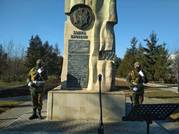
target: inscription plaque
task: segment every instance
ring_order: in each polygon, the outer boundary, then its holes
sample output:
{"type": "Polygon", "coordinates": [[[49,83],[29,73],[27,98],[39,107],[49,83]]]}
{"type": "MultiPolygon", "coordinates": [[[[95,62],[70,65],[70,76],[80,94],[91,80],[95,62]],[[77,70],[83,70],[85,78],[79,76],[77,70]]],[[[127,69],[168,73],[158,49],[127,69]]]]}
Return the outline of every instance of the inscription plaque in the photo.
{"type": "Polygon", "coordinates": [[[88,83],[89,65],[88,67],[89,61],[89,48],[90,42],[87,40],[69,40],[68,53],[68,66],[67,83],[67,87],[70,88],[87,88],[88,83]]]}

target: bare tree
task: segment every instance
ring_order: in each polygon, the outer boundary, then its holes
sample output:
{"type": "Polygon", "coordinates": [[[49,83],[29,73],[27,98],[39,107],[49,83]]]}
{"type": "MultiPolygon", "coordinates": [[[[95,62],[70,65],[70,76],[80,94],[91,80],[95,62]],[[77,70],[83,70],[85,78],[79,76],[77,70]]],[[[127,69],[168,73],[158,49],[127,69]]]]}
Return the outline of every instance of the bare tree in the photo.
{"type": "MultiPolygon", "coordinates": [[[[8,41],[10,42],[4,42],[4,44],[0,45],[4,48],[2,49],[0,49],[1,50],[5,49],[4,50],[4,53],[6,53],[6,64],[4,63],[0,66],[2,66],[0,69],[0,79],[6,81],[10,82],[13,81],[25,81],[26,77],[26,73],[27,71],[25,67],[25,60],[24,58],[25,54],[24,49],[20,44],[16,45],[15,45],[13,41],[8,41]],[[3,65],[2,67],[3,64],[5,67],[6,68],[2,69],[3,65]]],[[[0,61],[2,62],[1,58],[0,61]]],[[[2,57],[1,55],[0,57],[2,57]]]]}

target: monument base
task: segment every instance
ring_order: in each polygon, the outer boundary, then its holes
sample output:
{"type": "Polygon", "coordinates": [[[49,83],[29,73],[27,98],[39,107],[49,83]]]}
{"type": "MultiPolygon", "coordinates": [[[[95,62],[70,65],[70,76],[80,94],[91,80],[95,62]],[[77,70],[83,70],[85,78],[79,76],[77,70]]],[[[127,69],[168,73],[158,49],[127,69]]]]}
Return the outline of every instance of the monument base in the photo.
{"type": "MultiPolygon", "coordinates": [[[[63,121],[70,120],[94,120],[99,121],[100,117],[99,97],[99,93],[97,92],[92,92],[81,90],[53,90],[48,92],[47,113],[47,119],[50,120],[59,120],[63,121]]],[[[103,92],[102,95],[102,100],[103,120],[105,122],[118,122],[122,121],[122,118],[125,114],[125,97],[124,92],[120,91],[116,91],[118,92],[103,92]]]]}

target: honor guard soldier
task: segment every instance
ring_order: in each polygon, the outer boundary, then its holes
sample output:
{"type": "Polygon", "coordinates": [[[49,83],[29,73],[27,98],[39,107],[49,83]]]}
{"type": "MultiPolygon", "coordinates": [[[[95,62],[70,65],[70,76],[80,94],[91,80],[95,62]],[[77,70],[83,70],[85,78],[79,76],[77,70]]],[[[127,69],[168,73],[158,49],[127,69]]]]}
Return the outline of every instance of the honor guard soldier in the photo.
{"type": "Polygon", "coordinates": [[[33,108],[33,113],[29,118],[30,120],[38,118],[42,119],[41,113],[42,107],[42,102],[44,91],[44,86],[45,82],[48,78],[47,70],[45,68],[43,64],[43,61],[40,59],[39,58],[36,62],[36,66],[31,69],[28,74],[27,81],[31,95],[32,102],[33,108]],[[38,109],[38,114],[37,112],[38,109]]]}
{"type": "Polygon", "coordinates": [[[133,105],[142,104],[142,103],[144,99],[144,85],[142,84],[147,83],[147,78],[139,62],[135,62],[134,67],[134,68],[128,75],[127,80],[129,84],[130,89],[132,90],[132,94],[131,99],[133,105]]]}

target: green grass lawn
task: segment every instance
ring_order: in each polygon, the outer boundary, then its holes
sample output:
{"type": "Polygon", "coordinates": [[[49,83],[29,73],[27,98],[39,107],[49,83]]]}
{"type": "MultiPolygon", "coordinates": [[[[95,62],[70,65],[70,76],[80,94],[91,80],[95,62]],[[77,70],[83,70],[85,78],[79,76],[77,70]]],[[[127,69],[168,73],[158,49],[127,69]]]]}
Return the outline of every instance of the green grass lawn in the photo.
{"type": "MultiPolygon", "coordinates": [[[[175,99],[175,98],[179,100],[179,94],[177,93],[176,93],[169,91],[162,90],[158,88],[151,88],[148,87],[144,88],[144,96],[148,98],[152,98],[150,99],[154,98],[159,99],[175,99]]],[[[128,90],[126,90],[124,91],[126,96],[131,96],[132,95],[132,91],[128,90]]]]}
{"type": "Polygon", "coordinates": [[[145,91],[145,97],[152,98],[164,99],[171,98],[178,98],[179,100],[179,94],[177,93],[176,93],[169,91],[162,90],[159,88],[146,88],[145,91]]]}
{"type": "Polygon", "coordinates": [[[22,86],[26,84],[26,82],[15,81],[13,82],[8,82],[0,81],[0,89],[12,88],[15,87],[22,86]]]}
{"type": "Polygon", "coordinates": [[[0,101],[0,113],[1,113],[11,108],[15,107],[20,104],[24,102],[22,101],[0,101]]]}
{"type": "MultiPolygon", "coordinates": [[[[10,88],[23,86],[27,84],[26,81],[21,81],[23,82],[19,81],[15,81],[9,82],[0,81],[0,89],[6,89],[10,88]]],[[[60,84],[60,81],[58,80],[57,79],[55,76],[49,76],[48,80],[47,80],[45,85],[49,87],[49,86],[52,87],[50,86],[55,86],[60,84]]]]}
{"type": "MultiPolygon", "coordinates": [[[[144,88],[145,94],[144,93],[145,97],[152,98],[163,99],[167,98],[165,99],[170,98],[178,98],[179,100],[179,94],[177,93],[176,93],[169,91],[161,90],[160,88],[152,87],[146,87],[144,88]]],[[[121,89],[122,91],[123,89],[128,97],[131,93],[131,92],[128,87],[128,85],[125,79],[121,79],[117,81],[116,84],[117,86],[121,87],[121,89]]]]}

